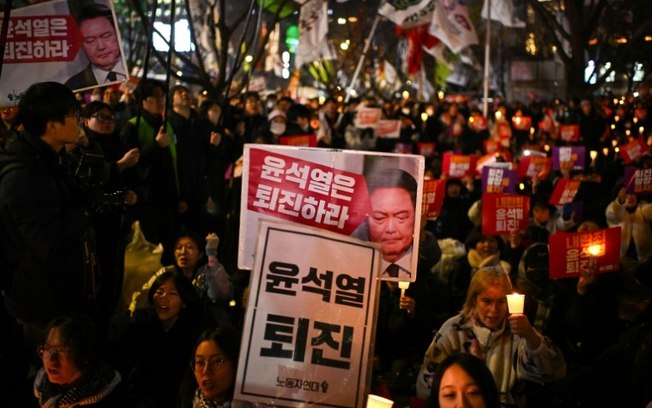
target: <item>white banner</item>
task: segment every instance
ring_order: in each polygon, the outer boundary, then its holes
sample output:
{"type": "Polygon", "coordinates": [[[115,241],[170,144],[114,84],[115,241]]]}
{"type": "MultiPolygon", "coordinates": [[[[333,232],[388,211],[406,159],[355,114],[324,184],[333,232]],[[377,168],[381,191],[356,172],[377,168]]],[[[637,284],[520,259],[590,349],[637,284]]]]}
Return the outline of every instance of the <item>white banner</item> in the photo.
{"type": "Polygon", "coordinates": [[[371,361],[371,345],[374,339],[375,313],[378,293],[379,249],[373,244],[337,234],[312,228],[261,221],[258,232],[257,255],[251,277],[249,303],[247,308],[235,388],[235,400],[258,402],[267,405],[293,407],[363,407],[370,383],[371,361]]]}
{"type": "Polygon", "coordinates": [[[83,8],[71,14],[66,0],[56,0],[11,10],[7,40],[3,61],[2,76],[0,80],[0,105],[15,105],[23,92],[35,82],[51,81],[64,83],[74,90],[83,90],[124,81],[127,77],[127,68],[124,58],[112,3],[98,0],[92,8],[83,8]]]}
{"type": "Polygon", "coordinates": [[[255,256],[258,220],[265,219],[305,225],[374,242],[380,243],[383,254],[382,265],[384,271],[391,266],[385,277],[390,280],[414,281],[416,277],[423,183],[424,157],[420,155],[349,151],[269,145],[247,144],[244,151],[244,163],[238,264],[241,269],[251,269],[255,256]]]}
{"type": "MultiPolygon", "coordinates": [[[[491,0],[491,20],[497,21],[507,27],[522,28],[526,26],[525,22],[521,21],[514,13],[514,8],[512,0],[491,0]]],[[[481,17],[485,19],[489,18],[489,13],[488,6],[489,0],[484,0],[483,9],[482,7],[481,17]]]]}

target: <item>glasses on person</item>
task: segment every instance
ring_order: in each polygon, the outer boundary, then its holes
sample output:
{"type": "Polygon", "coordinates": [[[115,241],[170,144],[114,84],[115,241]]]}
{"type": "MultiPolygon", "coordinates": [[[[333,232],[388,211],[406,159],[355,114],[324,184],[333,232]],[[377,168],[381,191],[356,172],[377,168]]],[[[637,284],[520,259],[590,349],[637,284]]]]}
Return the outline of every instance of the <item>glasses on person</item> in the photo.
{"type": "Polygon", "coordinates": [[[96,114],[91,115],[91,118],[94,118],[101,122],[114,122],[116,118],[115,115],[111,114],[96,113],[96,114]]]}
{"type": "Polygon", "coordinates": [[[38,354],[40,358],[50,359],[52,356],[57,357],[62,357],[67,358],[70,352],[70,348],[63,346],[57,347],[53,347],[45,345],[40,345],[37,349],[38,354]]]}
{"type": "Polygon", "coordinates": [[[202,359],[197,359],[190,362],[191,369],[196,372],[202,372],[206,370],[211,371],[211,372],[221,367],[225,364],[227,360],[223,358],[217,358],[213,359],[208,359],[210,360],[202,359]]]}

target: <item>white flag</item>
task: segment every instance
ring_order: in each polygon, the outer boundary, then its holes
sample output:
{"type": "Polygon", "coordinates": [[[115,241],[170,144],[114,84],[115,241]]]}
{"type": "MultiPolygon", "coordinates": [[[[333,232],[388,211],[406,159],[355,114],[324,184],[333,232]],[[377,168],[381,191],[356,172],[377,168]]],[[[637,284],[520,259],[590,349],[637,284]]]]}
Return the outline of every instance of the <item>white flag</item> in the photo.
{"type": "Polygon", "coordinates": [[[378,13],[398,25],[404,28],[409,28],[429,23],[432,17],[435,7],[436,0],[414,0],[410,1],[400,0],[388,0],[380,6],[378,13]]]}
{"type": "Polygon", "coordinates": [[[265,71],[269,72],[273,71],[276,76],[281,76],[283,65],[279,51],[280,24],[278,22],[274,29],[270,34],[268,42],[266,46],[267,50],[267,56],[265,60],[265,71]]]}
{"type": "Polygon", "coordinates": [[[468,16],[468,12],[463,0],[436,0],[436,7],[429,29],[429,33],[433,36],[438,38],[451,49],[454,53],[458,53],[464,48],[470,45],[478,44],[478,39],[473,25],[468,16]]]}
{"type": "Polygon", "coordinates": [[[328,24],[328,7],[327,0],[312,0],[304,4],[301,8],[299,20],[299,30],[300,28],[299,42],[296,52],[296,67],[299,68],[304,64],[323,59],[332,59],[333,56],[327,42],[328,24]]]}
{"type": "MultiPolygon", "coordinates": [[[[512,0],[491,0],[491,13],[490,15],[491,19],[499,22],[508,27],[522,28],[526,26],[525,22],[522,21],[517,18],[514,13],[514,8],[512,0]]],[[[484,0],[483,8],[481,14],[481,18],[487,19],[489,15],[488,10],[488,1],[484,0]]]]}

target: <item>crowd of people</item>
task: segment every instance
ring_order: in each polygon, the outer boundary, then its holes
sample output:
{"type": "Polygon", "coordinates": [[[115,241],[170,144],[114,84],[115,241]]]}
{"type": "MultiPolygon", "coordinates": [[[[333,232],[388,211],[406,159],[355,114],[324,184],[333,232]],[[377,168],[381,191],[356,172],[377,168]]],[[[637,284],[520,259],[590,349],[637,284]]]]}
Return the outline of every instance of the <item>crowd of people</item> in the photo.
{"type": "MultiPolygon", "coordinates": [[[[484,118],[474,100],[466,98],[420,102],[407,99],[383,101],[373,97],[313,99],[302,103],[278,92],[263,97],[254,91],[216,101],[179,84],[168,90],[160,81],[142,80],[133,93],[111,86],[76,95],[59,83],[36,83],[27,90],[17,106],[0,108],[0,287],[3,299],[0,362],[10,374],[1,391],[9,406],[204,407],[229,406],[232,397],[250,272],[237,268],[240,182],[238,171],[245,143],[279,144],[282,137],[315,134],[318,147],[423,154],[426,159],[426,178],[446,179],[442,209],[436,219],[422,220],[417,271],[397,268],[395,275],[416,273],[416,280],[403,294],[394,280],[381,281],[374,350],[372,392],[394,398],[409,396],[427,406],[644,407],[652,402],[652,393],[646,385],[652,378],[652,205],[645,194],[630,194],[623,182],[625,164],[617,148],[652,135],[651,101],[643,88],[638,96],[530,103],[495,102],[489,118],[484,118]],[[588,153],[580,171],[567,168],[521,179],[518,193],[531,197],[529,228],[502,236],[482,233],[482,188],[477,177],[450,178],[441,162],[445,152],[481,157],[493,152],[499,161],[521,161],[530,151],[549,156],[554,146],[585,146],[588,153]],[[589,231],[616,226],[621,227],[620,270],[598,275],[594,262],[583,268],[579,278],[554,280],[549,277],[548,237],[559,232],[589,231]],[[123,308],[126,244],[135,221],[148,241],[162,244],[161,259],[134,293],[128,293],[130,304],[123,308]],[[378,137],[372,128],[358,128],[355,114],[364,108],[379,108],[386,119],[400,120],[400,134],[394,138],[378,137]],[[549,204],[554,185],[563,178],[583,181],[576,199],[584,208],[549,204]],[[515,290],[526,295],[524,313],[509,314],[505,296],[515,290]],[[560,129],[578,124],[578,138],[567,139],[560,129]]],[[[652,167],[649,148],[628,164],[645,170],[652,167]]]]}

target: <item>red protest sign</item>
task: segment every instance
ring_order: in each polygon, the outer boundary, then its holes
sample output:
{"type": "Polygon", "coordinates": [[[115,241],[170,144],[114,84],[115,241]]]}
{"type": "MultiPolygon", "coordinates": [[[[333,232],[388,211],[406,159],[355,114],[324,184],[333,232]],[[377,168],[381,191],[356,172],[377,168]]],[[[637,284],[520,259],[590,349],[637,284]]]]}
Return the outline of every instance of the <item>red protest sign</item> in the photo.
{"type": "Polygon", "coordinates": [[[530,155],[522,157],[519,163],[517,177],[520,179],[527,177],[537,177],[540,179],[545,179],[548,175],[552,166],[552,159],[544,156],[530,155]]]}
{"type": "Polygon", "coordinates": [[[621,227],[614,227],[605,229],[574,233],[557,233],[549,236],[549,275],[551,279],[578,277],[583,268],[588,267],[591,256],[595,256],[597,273],[613,272],[618,270],[620,265],[620,253],[621,227]]]}
{"type": "Polygon", "coordinates": [[[424,179],[422,209],[422,214],[426,214],[427,219],[436,219],[440,213],[442,207],[446,189],[445,190],[446,180],[434,179],[424,179]]]}
{"type": "Polygon", "coordinates": [[[487,193],[482,195],[482,233],[490,235],[505,235],[515,230],[522,231],[527,229],[529,219],[530,203],[529,197],[515,194],[489,194],[487,193]]]}
{"type": "Polygon", "coordinates": [[[294,146],[303,147],[317,147],[317,140],[315,134],[309,134],[305,135],[281,136],[279,139],[279,144],[282,145],[294,146]]]}
{"type": "Polygon", "coordinates": [[[578,124],[573,124],[569,125],[559,125],[559,135],[562,140],[568,142],[572,142],[579,141],[580,137],[580,132],[578,124]]]}
{"type": "Polygon", "coordinates": [[[312,162],[260,149],[251,149],[250,154],[247,209],[251,211],[349,235],[365,220],[370,211],[369,197],[364,176],[312,162]]]}
{"type": "Polygon", "coordinates": [[[556,184],[552,194],[548,202],[553,205],[565,205],[570,203],[574,201],[576,195],[582,180],[563,179],[559,179],[556,184]]]}
{"type": "Polygon", "coordinates": [[[475,177],[475,171],[477,158],[474,156],[461,155],[450,152],[446,152],[443,157],[442,170],[449,178],[461,178],[467,176],[475,177]]]}
{"type": "Polygon", "coordinates": [[[512,118],[512,124],[515,129],[522,131],[529,131],[532,126],[532,118],[529,116],[515,116],[513,117],[512,118]]]}
{"type": "Polygon", "coordinates": [[[434,142],[418,142],[417,145],[417,153],[425,157],[429,158],[434,156],[435,152],[435,148],[436,146],[434,142]]]}
{"type": "Polygon", "coordinates": [[[643,138],[639,138],[629,143],[619,147],[619,153],[625,164],[628,165],[635,161],[639,159],[643,154],[648,152],[648,147],[646,143],[643,138]]]}

